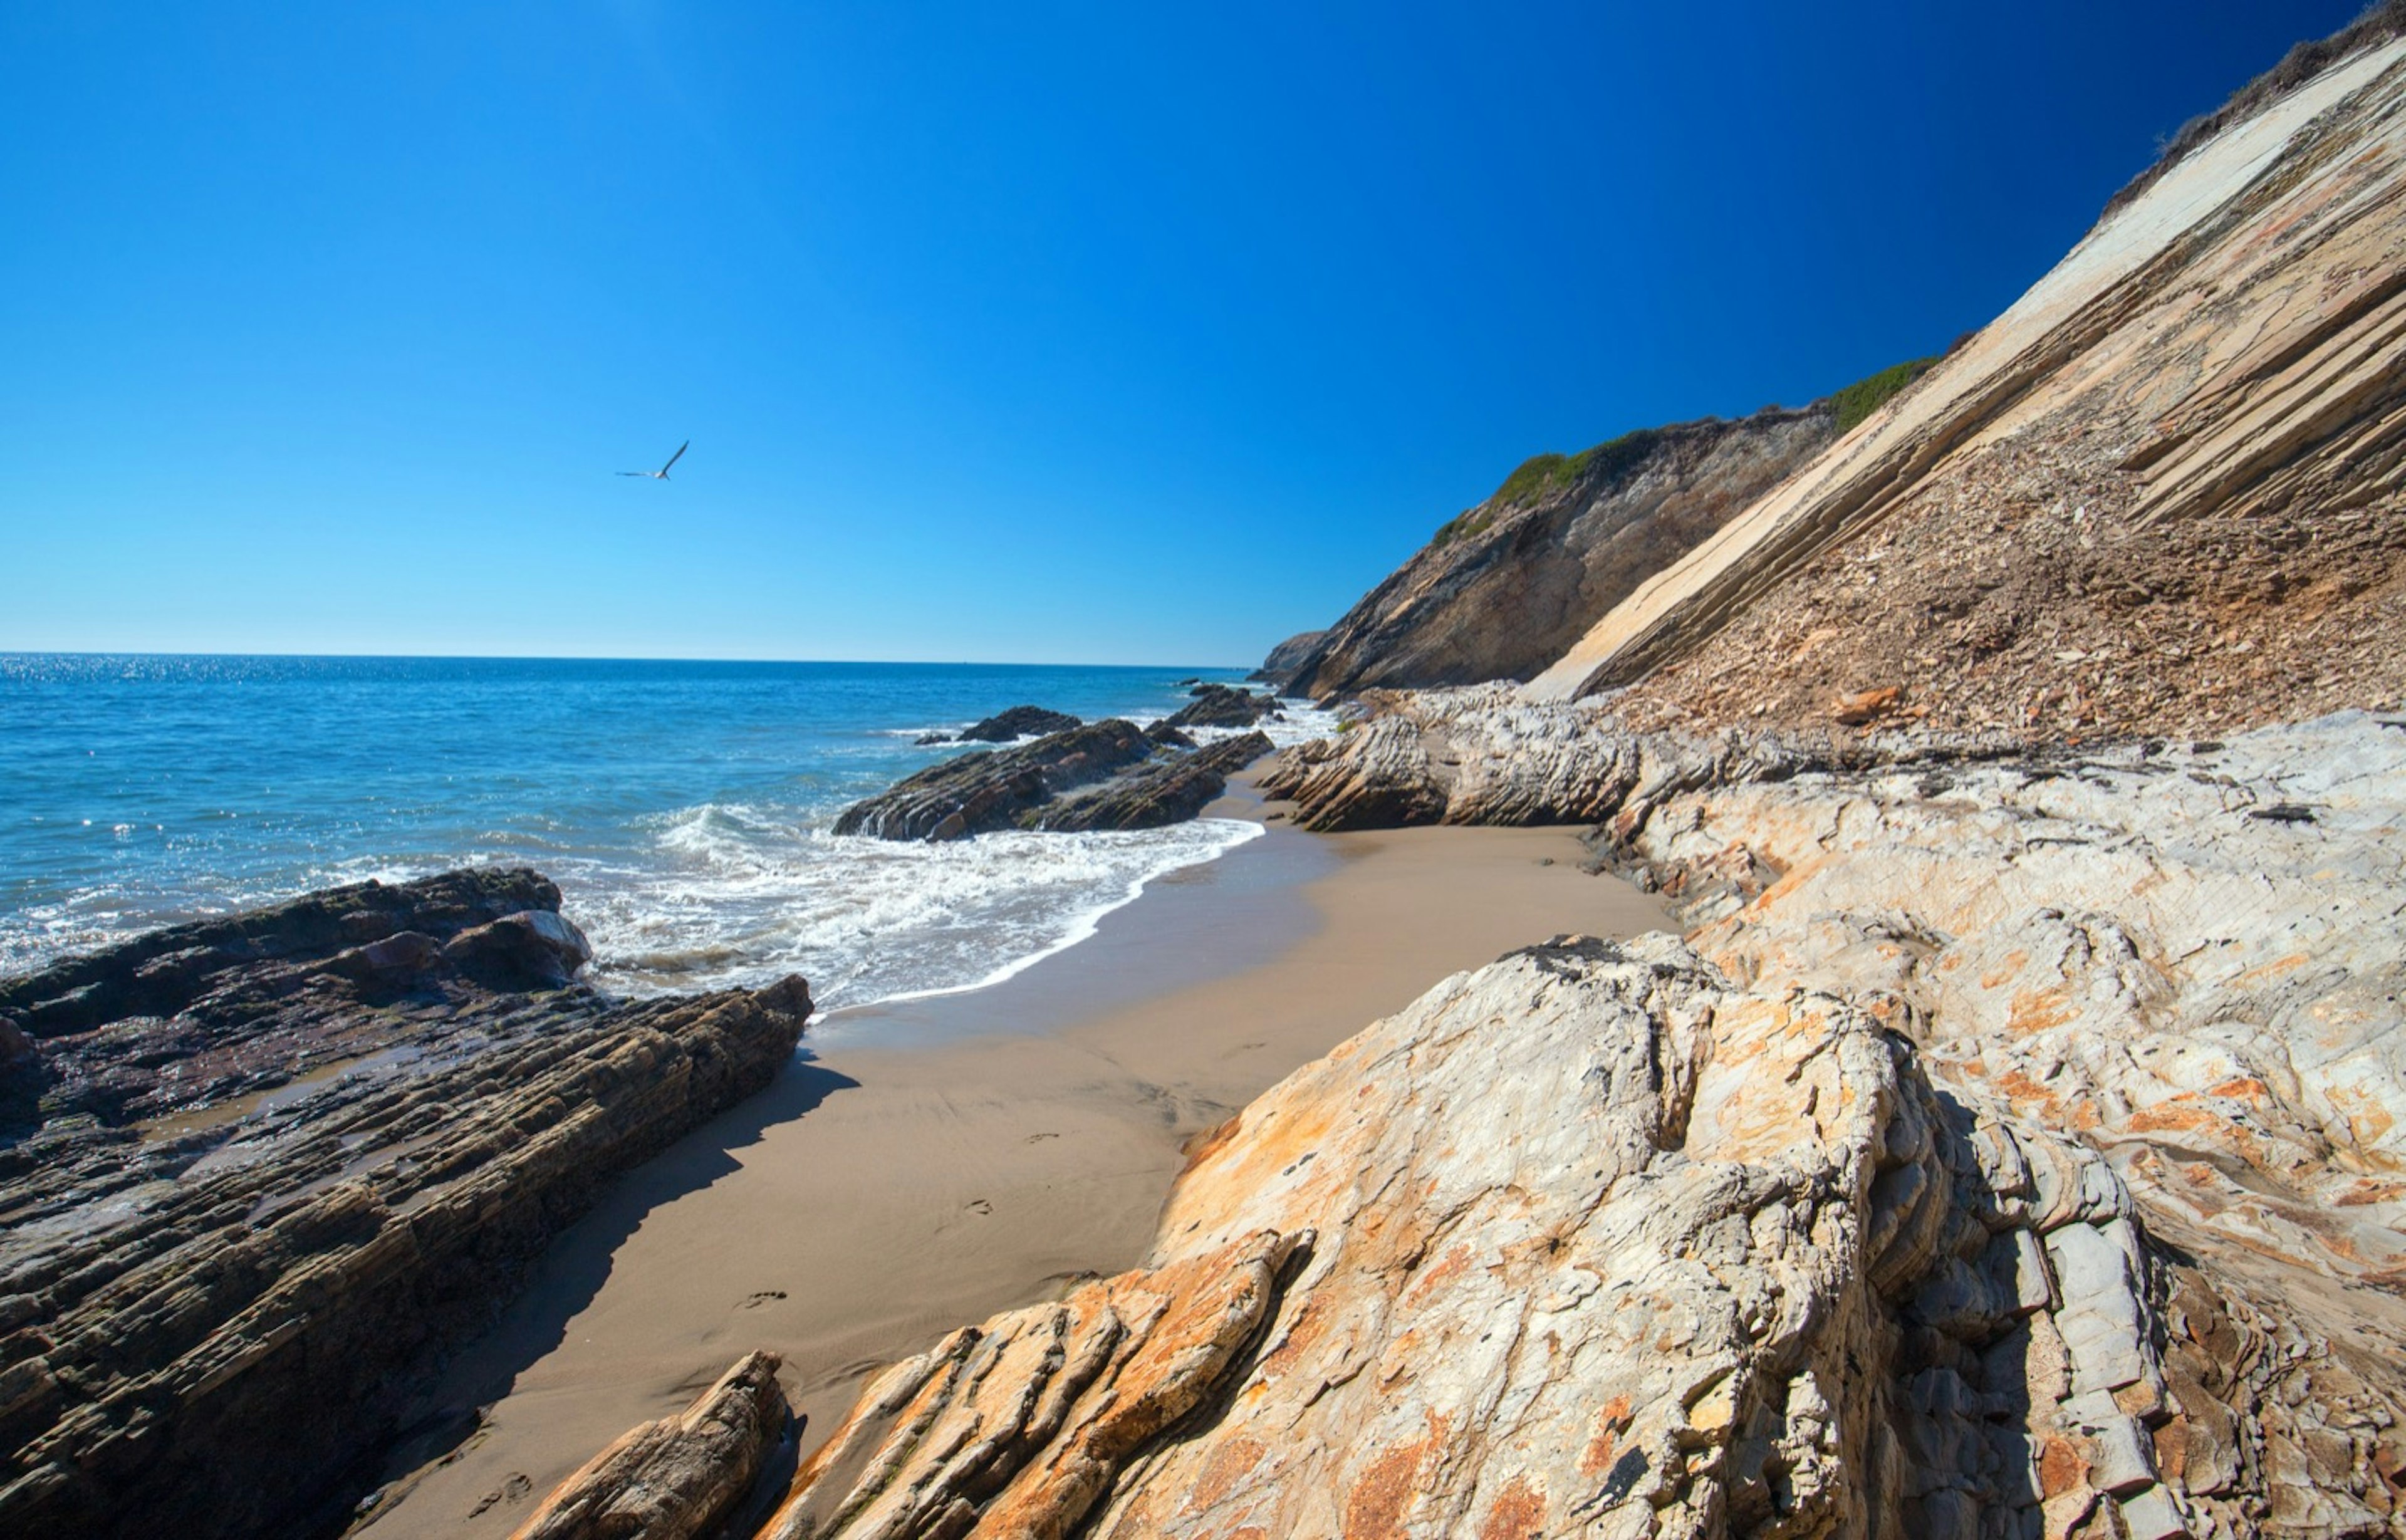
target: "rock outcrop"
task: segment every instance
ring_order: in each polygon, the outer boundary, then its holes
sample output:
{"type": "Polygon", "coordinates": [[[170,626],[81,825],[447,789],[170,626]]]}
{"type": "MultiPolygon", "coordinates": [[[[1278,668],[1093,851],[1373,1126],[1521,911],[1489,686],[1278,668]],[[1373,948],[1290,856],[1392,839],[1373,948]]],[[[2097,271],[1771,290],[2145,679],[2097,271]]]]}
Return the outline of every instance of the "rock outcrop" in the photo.
{"type": "Polygon", "coordinates": [[[1158,756],[1142,766],[1091,791],[1072,795],[1045,807],[1036,817],[1036,828],[1064,832],[1158,827],[1190,819],[1224,792],[1226,778],[1271,752],[1273,745],[1265,734],[1254,732],[1213,742],[1191,753],[1158,756]]]}
{"type": "Polygon", "coordinates": [[[1172,728],[1242,728],[1255,727],[1264,721],[1280,719],[1284,714],[1275,697],[1224,685],[1208,683],[1194,687],[1189,703],[1165,719],[1164,725],[1172,728]]]}
{"type": "Polygon", "coordinates": [[[1276,679],[1289,692],[1322,699],[1375,687],[1419,687],[1533,678],[1641,583],[1682,556],[1822,451],[1837,437],[1834,415],[1827,402],[1796,410],[1770,408],[1736,421],[1710,419],[1635,432],[1574,457],[1545,456],[1516,472],[1492,498],[1445,525],[1426,546],[1365,597],[1276,679]]]}
{"type": "Polygon", "coordinates": [[[833,827],[837,835],[864,835],[892,840],[949,840],[1016,827],[1057,796],[1142,762],[1156,749],[1139,728],[1121,719],[1106,719],[1006,749],[963,754],[913,774],[890,788],[844,811],[833,827]]]}
{"type": "Polygon", "coordinates": [[[740,1507],[766,1456],[784,1435],[792,1417],[775,1376],[780,1362],[774,1354],[756,1352],[743,1358],[683,1413],[634,1428],[569,1477],[513,1533],[512,1540],[687,1540],[715,1533],[740,1507]]]}
{"type": "Polygon", "coordinates": [[[559,888],[532,870],[493,868],[459,871],[395,886],[371,882],[315,893],[281,905],[159,930],[0,982],[0,1028],[30,1045],[5,1066],[4,1134],[82,1111],[111,1124],[150,1119],[280,1085],[311,1066],[389,1049],[409,1036],[412,1011],[446,1011],[490,993],[565,984],[591,955],[586,939],[559,915],[559,888]]]}
{"type": "Polygon", "coordinates": [[[1303,660],[1326,634],[1323,629],[1299,633],[1279,643],[1270,650],[1262,665],[1247,676],[1253,682],[1267,682],[1282,687],[1292,680],[1303,660]]]}
{"type": "MultiPolygon", "coordinates": [[[[1191,818],[1224,790],[1225,777],[1271,751],[1269,740],[1258,731],[1198,745],[1177,725],[1183,712],[1143,731],[1118,718],[1083,726],[1004,750],[963,755],[912,775],[884,793],[855,805],[839,818],[834,832],[902,840],[947,840],[1015,827],[1064,832],[1155,827],[1191,818]]],[[[1195,725],[1211,725],[1210,711],[1242,715],[1208,693],[1227,687],[1206,685],[1189,709],[1204,713],[1195,725]]],[[[1247,701],[1248,721],[1267,713],[1250,691],[1226,690],[1247,701]]]]}
{"type": "Polygon", "coordinates": [[[1918,1051],[1868,1009],[1787,978],[1738,986],[1679,941],[1659,936],[1623,944],[1564,938],[1451,980],[1285,1081],[1206,1140],[1164,1211],[1154,1252],[1141,1268],[961,1331],[873,1382],[760,1533],[780,1540],[1008,1535],[1194,1536],[1863,1534],[1891,1536],[2362,1533],[2397,1511],[2400,1403],[2388,1338],[2324,1342],[2297,1327],[2291,1300],[2230,1284],[2157,1237],[2111,1164],[2095,1151],[1929,1076],[1918,1051]]]}
{"type": "Polygon", "coordinates": [[[956,737],[961,742],[1009,742],[1026,737],[1038,737],[1068,730],[1082,726],[1082,719],[1074,715],[1032,705],[1022,705],[1008,709],[963,729],[956,737]]]}
{"type": "Polygon", "coordinates": [[[1528,687],[1545,700],[1625,686],[1618,707],[1630,726],[1809,725],[1862,691],[1899,689],[1904,710],[1937,729],[2013,733],[2028,742],[2102,734],[2214,732],[2406,700],[2406,45],[2388,27],[2361,35],[2381,40],[2232,118],[2116,210],[2018,302],[1889,405],[1616,607],[1528,687]]]}
{"type": "Polygon", "coordinates": [[[323,1528],[360,1496],[362,1464],[381,1448],[447,1349],[488,1322],[547,1240],[586,1208],[609,1178],[767,1082],[788,1059],[812,1007],[800,979],[767,989],[619,1004],[559,977],[583,952],[549,883],[531,872],[486,871],[342,889],[269,910],[165,931],[1,985],[7,1010],[46,1059],[48,1120],[0,1149],[0,1532],[13,1536],[242,1535],[323,1528]]]}

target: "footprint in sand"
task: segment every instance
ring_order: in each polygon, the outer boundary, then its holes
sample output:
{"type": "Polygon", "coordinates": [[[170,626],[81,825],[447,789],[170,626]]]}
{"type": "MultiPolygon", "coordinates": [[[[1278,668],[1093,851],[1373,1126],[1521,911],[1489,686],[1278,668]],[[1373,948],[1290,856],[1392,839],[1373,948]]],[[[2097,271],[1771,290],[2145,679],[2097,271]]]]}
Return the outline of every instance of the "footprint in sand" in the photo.
{"type": "Polygon", "coordinates": [[[1025,1142],[1031,1144],[1041,1141],[1060,1137],[1056,1133],[1047,1132],[1040,1132],[1026,1137],[1025,1142]]]}
{"type": "Polygon", "coordinates": [[[782,1301],[788,1297],[786,1290],[767,1290],[755,1292],[743,1301],[739,1307],[753,1310],[771,1301],[782,1301]]]}
{"type": "Polygon", "coordinates": [[[486,1494],[470,1512],[469,1517],[473,1518],[480,1516],[504,1501],[515,1503],[524,1500],[532,1491],[532,1484],[529,1476],[521,1473],[512,1473],[501,1487],[486,1494]]]}
{"type": "Polygon", "coordinates": [[[982,1215],[990,1215],[993,1211],[991,1204],[986,1200],[980,1198],[969,1202],[966,1207],[969,1211],[982,1215]]]}

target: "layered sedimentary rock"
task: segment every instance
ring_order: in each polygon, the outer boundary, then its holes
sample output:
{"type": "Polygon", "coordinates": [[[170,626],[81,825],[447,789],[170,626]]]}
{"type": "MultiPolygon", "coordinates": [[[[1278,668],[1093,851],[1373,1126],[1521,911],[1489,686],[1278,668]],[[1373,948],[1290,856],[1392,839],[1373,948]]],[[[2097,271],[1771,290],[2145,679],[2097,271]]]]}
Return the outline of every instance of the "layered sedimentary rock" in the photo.
{"type": "Polygon", "coordinates": [[[1547,700],[1626,685],[1619,709],[1633,726],[1827,721],[1840,700],[1881,689],[1936,728],[2009,732],[2033,742],[2069,735],[2219,730],[2406,699],[2406,40],[2385,40],[2257,103],[2120,205],[2017,304],[1887,407],[1619,605],[1529,686],[1547,700]]]}
{"type": "Polygon", "coordinates": [[[1225,778],[1271,752],[1273,744],[1258,731],[1211,742],[1191,753],[1166,753],[1091,791],[1071,795],[1049,805],[1037,814],[1036,828],[1061,832],[1157,827],[1191,819],[1225,790],[1225,778]]]}
{"type": "Polygon", "coordinates": [[[1294,677],[1297,668],[1309,653],[1326,634],[1323,629],[1299,633],[1279,643],[1270,650],[1262,665],[1248,676],[1253,681],[1284,685],[1294,677]]]}
{"type": "Polygon", "coordinates": [[[1201,684],[1190,690],[1191,701],[1165,720],[1165,725],[1172,728],[1251,728],[1267,720],[1277,720],[1284,714],[1275,697],[1220,684],[1201,684]]]}
{"type": "Polygon", "coordinates": [[[835,833],[899,840],[950,840],[1014,827],[1057,796],[1144,761],[1156,748],[1139,728],[1123,720],[1110,719],[1046,736],[1032,743],[960,755],[911,775],[885,792],[848,808],[836,822],[835,833]]]}
{"type": "Polygon", "coordinates": [[[1225,687],[1206,685],[1190,709],[1144,731],[1118,718],[1083,726],[1000,751],[969,753],[929,767],[845,811],[834,832],[901,840],[949,840],[1010,828],[1077,831],[1154,827],[1190,818],[1224,789],[1225,777],[1270,751],[1268,739],[1256,731],[1198,746],[1180,725],[1218,726],[1215,714],[1251,721],[1277,713],[1250,692],[1228,690],[1250,704],[1238,710],[1202,693],[1225,687]]]}
{"type": "Polygon", "coordinates": [[[1493,497],[1447,524],[1434,539],[1309,645],[1290,642],[1264,666],[1266,674],[1293,693],[1322,699],[1374,687],[1428,686],[1531,678],[1550,664],[1638,584],[1684,554],[1827,446],[1838,435],[1830,405],[1822,403],[1798,410],[1768,409],[1734,422],[1712,419],[1643,431],[1575,457],[1550,457],[1539,473],[1518,473],[1493,497]]]}
{"type": "Polygon", "coordinates": [[[2299,1331],[2290,1301],[2230,1284],[2157,1238],[2107,1159],[1981,1096],[1932,1081],[1916,1047],[1854,1001],[1780,978],[1740,988],[1682,943],[1662,936],[1623,944],[1564,938],[1455,978],[1277,1086],[1208,1140],[1174,1193],[1145,1266],[959,1332],[875,1380],[760,1533],[781,1540],[982,1535],[1202,1536],[1857,1534],[1892,1536],[2346,1533],[2388,1522],[2401,1443],[2389,1338],[2324,1344],[2299,1331]]]}
{"type": "Polygon", "coordinates": [[[1023,705],[1008,709],[963,729],[957,737],[961,742],[1008,742],[1025,737],[1040,736],[1068,730],[1081,725],[1081,719],[1075,715],[1032,705],[1023,705]]]}
{"type": "Polygon", "coordinates": [[[811,1007],[800,979],[765,990],[617,1004],[562,978],[583,943],[555,911],[558,889],[531,872],[469,872],[391,887],[367,884],[219,922],[159,933],[7,985],[7,1010],[57,1053],[49,1120],[0,1151],[0,1533],[21,1536],[243,1535],[320,1527],[360,1494],[362,1472],[448,1348],[488,1322],[545,1242],[587,1207],[607,1180],[769,1081],[789,1057],[811,1007]]]}
{"type": "Polygon", "coordinates": [[[1307,827],[1362,827],[1389,821],[1597,822],[1603,855],[1677,900],[1700,952],[1755,988],[1787,980],[1847,996],[1914,1042],[1936,1084],[2097,1148],[2136,1197],[2147,1229],[2177,1245],[2181,1285],[2209,1299],[2189,1374],[2222,1396],[2254,1445],[2212,1454],[2213,1480],[2192,1491],[2234,1502],[2229,1524],[2319,1533],[2393,1525],[2398,1451],[2385,1442],[2401,1384],[2406,1255],[2406,911],[2398,907],[2398,829],[2406,827],[2406,719],[2351,713],[2218,742],[2160,740],[2032,754],[2005,739],[1837,733],[1628,734],[1601,705],[1536,707],[1493,688],[1390,699],[1390,713],[1332,743],[1291,751],[1266,784],[1294,797],[1307,827]],[[2286,1409],[2296,1376],[2343,1388],[2342,1399],[2302,1418],[2286,1409]]]}
{"type": "Polygon", "coordinates": [[[784,1435],[792,1417],[775,1376],[780,1361],[772,1353],[754,1352],[737,1363],[682,1414],[637,1426],[570,1476],[513,1533],[513,1540],[687,1540],[711,1533],[734,1514],[759,1472],[764,1458],[784,1435]]]}

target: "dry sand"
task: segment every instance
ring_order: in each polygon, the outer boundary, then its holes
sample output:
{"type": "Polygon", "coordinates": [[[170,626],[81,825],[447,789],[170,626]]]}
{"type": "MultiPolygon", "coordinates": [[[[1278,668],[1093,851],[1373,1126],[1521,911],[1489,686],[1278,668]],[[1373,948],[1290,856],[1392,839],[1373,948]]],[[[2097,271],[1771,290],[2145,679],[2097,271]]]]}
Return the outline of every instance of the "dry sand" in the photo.
{"type": "Polygon", "coordinates": [[[552,1485],[633,1423],[679,1408],[743,1351],[778,1350],[810,1445],[835,1426],[866,1370],[927,1346],[948,1330],[1140,1260],[1187,1137],[1220,1122],[1277,1080],[1451,973],[1563,931],[1625,935],[1665,924],[1655,903],[1617,880],[1580,872],[1581,849],[1567,830],[1436,828],[1313,838],[1273,823],[1265,837],[1153,888],[1106,920],[1095,937],[988,990],[838,1013],[811,1030],[802,1059],[774,1085],[633,1174],[555,1245],[502,1327],[453,1366],[444,1397],[458,1407],[495,1402],[482,1428],[441,1462],[394,1485],[369,1529],[375,1538],[505,1534],[552,1485]]]}

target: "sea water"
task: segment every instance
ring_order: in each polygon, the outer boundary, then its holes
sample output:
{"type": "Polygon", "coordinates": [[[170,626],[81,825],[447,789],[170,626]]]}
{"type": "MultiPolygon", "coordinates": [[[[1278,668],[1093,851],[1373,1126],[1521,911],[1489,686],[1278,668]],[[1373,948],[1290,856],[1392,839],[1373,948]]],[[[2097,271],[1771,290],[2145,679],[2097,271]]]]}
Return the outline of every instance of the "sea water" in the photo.
{"type": "MultiPolygon", "coordinates": [[[[41,655],[0,655],[0,976],[145,929],[369,878],[395,881],[468,864],[531,864],[559,883],[566,912],[594,942],[596,983],[630,995],[762,982],[801,972],[824,1008],[980,986],[1074,942],[1155,877],[1212,858],[1260,832],[1243,820],[1206,819],[1158,830],[1069,835],[1007,832],[934,845],[833,836],[842,808],[959,748],[914,742],[1018,703],[1145,724],[1178,709],[1192,680],[1235,681],[1230,670],[974,665],[41,655]]],[[[1307,708],[1271,732],[1287,742],[1316,735],[1329,725],[1307,708]]]]}

